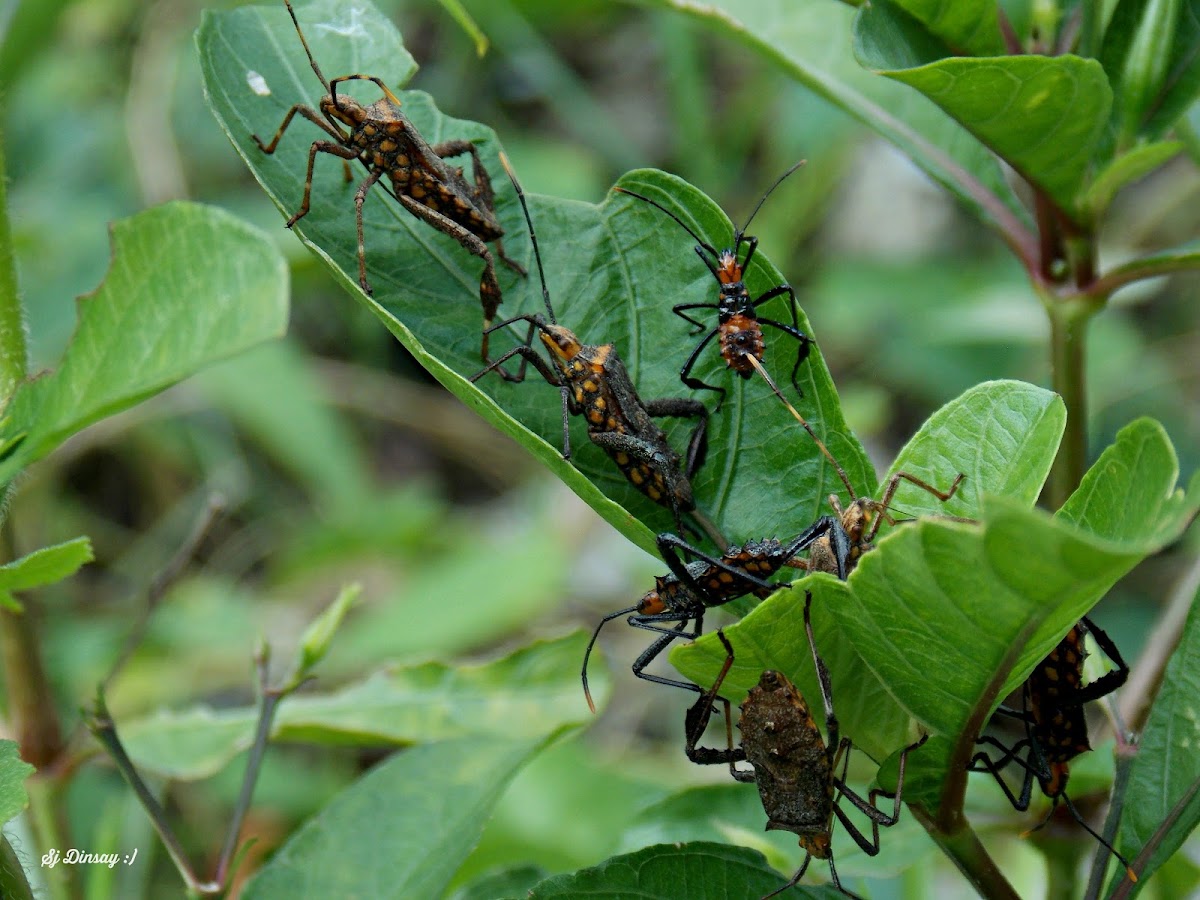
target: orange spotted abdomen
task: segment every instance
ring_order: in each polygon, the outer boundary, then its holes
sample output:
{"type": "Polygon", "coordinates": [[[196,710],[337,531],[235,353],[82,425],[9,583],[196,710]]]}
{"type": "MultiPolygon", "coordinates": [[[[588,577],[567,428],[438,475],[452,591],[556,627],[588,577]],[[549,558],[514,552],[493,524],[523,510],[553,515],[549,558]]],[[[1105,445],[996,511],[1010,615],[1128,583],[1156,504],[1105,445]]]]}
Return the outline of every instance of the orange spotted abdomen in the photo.
{"type": "Polygon", "coordinates": [[[750,357],[761,361],[764,353],[764,342],[761,327],[755,317],[744,314],[735,314],[720,324],[720,352],[727,366],[744,377],[750,377],[754,370],[750,357]]]}

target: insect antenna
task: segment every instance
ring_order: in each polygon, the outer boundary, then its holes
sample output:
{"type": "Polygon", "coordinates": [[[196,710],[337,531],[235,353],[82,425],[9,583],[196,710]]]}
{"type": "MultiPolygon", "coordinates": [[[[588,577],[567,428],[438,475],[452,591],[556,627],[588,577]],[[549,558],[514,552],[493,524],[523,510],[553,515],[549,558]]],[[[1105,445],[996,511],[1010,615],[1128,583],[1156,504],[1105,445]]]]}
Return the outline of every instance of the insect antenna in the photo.
{"type": "Polygon", "coordinates": [[[333,92],[329,82],[325,77],[319,67],[311,51],[299,24],[296,14],[291,4],[290,0],[284,0],[286,6],[293,22],[298,35],[313,70],[327,91],[333,92]]]}
{"type": "Polygon", "coordinates": [[[655,207],[667,215],[683,228],[696,242],[715,258],[718,256],[718,250],[700,237],[674,213],[656,201],[646,196],[619,186],[615,186],[614,190],[634,197],[655,207]]]}
{"type": "Polygon", "coordinates": [[[590,691],[587,672],[589,658],[601,629],[607,622],[626,614],[638,612],[638,606],[634,605],[628,608],[619,610],[604,617],[596,627],[585,651],[581,674],[583,688],[590,711],[595,715],[596,709],[590,691]]]}
{"type": "Polygon", "coordinates": [[[744,225],[735,232],[735,243],[734,250],[735,254],[746,233],[753,219],[768,198],[781,183],[798,169],[806,164],[806,159],[801,159],[784,172],[765,192],[747,219],[744,225]]]}
{"type": "Polygon", "coordinates": [[[793,416],[808,433],[824,456],[829,460],[848,492],[851,499],[857,498],[857,494],[849,481],[845,471],[810,425],[785,397],[760,362],[754,356],[746,356],[747,360],[751,363],[767,383],[772,390],[793,416]]]}
{"type": "Polygon", "coordinates": [[[500,161],[515,189],[528,227],[542,289],[543,300],[551,323],[557,324],[556,318],[551,303],[547,287],[542,261],[534,227],[531,218],[523,190],[517,178],[505,153],[501,150],[498,155],[500,161]]]}
{"type": "Polygon", "coordinates": [[[1040,823],[1021,834],[1023,838],[1045,827],[1053,814],[1059,799],[1063,801],[1073,819],[1098,842],[1101,846],[1115,857],[1125,867],[1127,879],[1136,884],[1138,877],[1126,858],[1110,843],[1100,834],[1093,829],[1084,819],[1082,815],[1067,795],[1064,793],[1055,798],[1050,811],[1040,823]]]}

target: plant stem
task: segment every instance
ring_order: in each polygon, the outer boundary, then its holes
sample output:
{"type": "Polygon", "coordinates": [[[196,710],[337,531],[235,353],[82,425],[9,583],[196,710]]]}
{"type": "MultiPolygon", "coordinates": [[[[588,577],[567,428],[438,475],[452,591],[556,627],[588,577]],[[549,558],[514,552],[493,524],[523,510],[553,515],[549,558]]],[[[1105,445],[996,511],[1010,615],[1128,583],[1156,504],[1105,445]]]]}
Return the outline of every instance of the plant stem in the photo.
{"type": "MultiPolygon", "coordinates": [[[[64,853],[72,844],[60,819],[59,781],[55,778],[36,774],[26,782],[30,804],[29,809],[30,823],[41,851],[54,849],[64,853]]],[[[65,900],[78,896],[78,886],[75,880],[74,866],[62,864],[45,869],[46,883],[52,900],[65,900]]]]}
{"type": "Polygon", "coordinates": [[[6,404],[18,385],[25,379],[27,367],[27,351],[22,308],[19,295],[7,208],[7,197],[3,141],[0,137],[0,407],[6,404]]]}
{"type": "Polygon", "coordinates": [[[1085,378],[1086,352],[1086,329],[1090,315],[1078,301],[1065,301],[1055,298],[1047,298],[1046,305],[1051,324],[1052,388],[1063,398],[1067,415],[1063,440],[1052,471],[1048,488],[1049,506],[1057,510],[1081,482],[1087,463],[1087,404],[1085,378]]]}
{"type": "MultiPolygon", "coordinates": [[[[61,728],[54,699],[43,665],[34,612],[30,609],[17,613],[5,609],[0,612],[0,650],[8,696],[8,709],[22,758],[41,771],[56,762],[64,747],[61,728]]],[[[10,519],[0,525],[0,557],[7,561],[15,558],[10,519]]]]}
{"type": "Polygon", "coordinates": [[[961,818],[953,830],[942,830],[924,807],[910,805],[911,812],[942,850],[954,863],[976,891],[987,900],[1020,900],[1019,895],[989,855],[966,820],[961,818]]]}

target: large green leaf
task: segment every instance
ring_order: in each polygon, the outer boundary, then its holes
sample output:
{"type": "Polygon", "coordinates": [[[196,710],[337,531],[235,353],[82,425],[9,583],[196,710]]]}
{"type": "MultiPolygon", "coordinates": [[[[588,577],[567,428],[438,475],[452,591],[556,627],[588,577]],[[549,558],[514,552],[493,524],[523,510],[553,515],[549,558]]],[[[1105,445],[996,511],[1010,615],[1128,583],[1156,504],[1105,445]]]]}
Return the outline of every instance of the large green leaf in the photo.
{"type": "MultiPolygon", "coordinates": [[[[1008,496],[1032,506],[1055,455],[1066,417],[1061,400],[1049,391],[1021,382],[997,381],[975,386],[934,414],[899,454],[891,471],[903,470],[945,490],[960,472],[966,476],[954,498],[944,504],[916,486],[903,481],[893,501],[906,514],[953,515],[966,518],[982,516],[982,499],[988,495],[1008,496]]],[[[892,682],[871,673],[876,663],[863,664],[871,650],[895,657],[898,649],[845,639],[845,619],[859,607],[846,585],[822,577],[773,596],[727,631],[737,656],[722,693],[738,699],[755,683],[764,667],[787,673],[809,697],[817,697],[815,677],[801,622],[805,589],[812,589],[818,597],[813,616],[817,644],[831,672],[839,719],[860,748],[880,761],[910,741],[909,711],[896,702],[892,682]]],[[[895,589],[886,570],[879,569],[879,555],[904,571],[912,563],[913,593],[932,586],[922,559],[927,552],[918,539],[924,532],[920,523],[902,527],[892,539],[880,541],[878,551],[868,554],[850,580],[872,598],[895,589]]],[[[679,647],[670,657],[681,672],[701,685],[711,684],[726,654],[711,634],[691,645],[679,647]]],[[[964,554],[983,555],[979,529],[961,524],[946,531],[947,539],[958,541],[964,554]]],[[[941,618],[917,618],[913,630],[940,631],[941,618]]],[[[947,579],[958,569],[953,562],[945,562],[947,579]]],[[[900,607],[899,616],[916,615],[909,607],[900,607]]],[[[950,644],[950,634],[943,634],[939,641],[950,644]]],[[[886,608],[888,599],[874,601],[886,608]]]]}
{"type": "MultiPolygon", "coordinates": [[[[578,666],[586,642],[583,632],[559,640],[535,643],[504,658],[478,666],[454,668],[438,662],[390,670],[326,695],[304,694],[288,698],[277,710],[272,739],[325,743],[406,744],[478,735],[519,737],[545,734],[561,726],[581,723],[590,717],[580,697],[578,666]]],[[[162,713],[121,725],[120,732],[126,750],[139,768],[176,779],[191,780],[210,776],[251,745],[258,711],[250,707],[218,710],[202,707],[178,713],[162,713]]],[[[603,703],[609,690],[608,676],[597,668],[592,689],[603,703]]]]}
{"type": "MultiPolygon", "coordinates": [[[[436,378],[497,427],[515,437],[628,537],[652,550],[651,533],[627,511],[661,532],[672,518],[629,485],[605,454],[587,440],[582,423],[572,423],[572,461],[563,462],[560,394],[536,377],[517,386],[488,375],[475,388],[464,379],[478,370],[481,313],[477,298],[480,261],[405,212],[379,191],[371,192],[364,209],[367,263],[374,299],[358,291],[353,186],[343,183],[337,159],[317,159],[311,212],[294,228],[436,378]]],[[[610,194],[600,206],[536,196],[529,198],[558,319],[591,342],[615,344],[643,398],[683,395],[677,373],[692,343],[687,324],[670,313],[673,302],[716,300],[716,283],[691,250],[692,241],[658,211],[627,196],[610,194]]],[[[287,15],[282,8],[248,7],[221,14],[207,13],[197,38],[211,107],[233,144],[282,211],[289,214],[299,206],[309,144],[322,133],[299,118],[271,157],[260,152],[250,135],[270,136],[292,103],[316,103],[322,90],[306,61],[287,15]]],[[[700,508],[738,540],[801,527],[817,516],[832,473],[809,440],[759,381],[744,382],[724,372],[715,351],[709,350],[695,374],[731,386],[730,400],[710,425],[710,461],[693,482],[700,508]],[[784,490],[764,491],[764,482],[777,483],[786,476],[784,490]]],[[[328,74],[356,71],[378,74],[395,90],[411,72],[398,35],[374,10],[340,0],[325,0],[298,10],[314,53],[328,74]]],[[[479,124],[444,118],[425,94],[401,91],[405,113],[429,141],[465,137],[475,142],[494,179],[508,252],[534,270],[531,248],[513,192],[500,171],[495,134],[479,124]]],[[[870,465],[842,419],[831,381],[818,350],[799,372],[805,396],[801,406],[864,491],[874,487],[870,465]]],[[[620,184],[662,199],[686,216],[705,239],[721,247],[729,244],[733,225],[700,191],[669,175],[641,169],[625,176],[620,184]]],[[[543,310],[537,278],[522,279],[501,267],[502,315],[543,310]]],[[[784,385],[794,357],[795,342],[768,332],[767,366],[784,385]]],[[[746,278],[755,296],[784,280],[759,252],[746,278]]],[[[665,423],[675,448],[684,447],[691,423],[665,423]]],[[[761,308],[769,318],[791,321],[782,299],[761,308]]],[[[493,353],[509,347],[522,328],[492,337],[493,353]]]]}
{"type": "MultiPolygon", "coordinates": [[[[613,857],[595,867],[551,878],[536,886],[528,895],[531,900],[588,896],[617,900],[673,900],[686,895],[690,900],[752,900],[779,888],[785,879],[768,866],[760,853],[743,848],[698,842],[679,845],[657,845],[623,856],[613,857]]],[[[785,898],[830,898],[844,896],[830,886],[816,887],[796,886],[778,896],[785,898]]]]}
{"type": "Polygon", "coordinates": [[[864,123],[909,155],[915,163],[985,219],[1000,227],[1013,243],[1027,240],[1028,218],[991,153],[955,121],[926,98],[864,71],[851,54],[854,9],[822,0],[799,0],[784,4],[768,0],[723,0],[702,4],[678,0],[655,0],[655,4],[687,13],[779,64],[794,78],[864,123]]]}
{"type": "MultiPolygon", "coordinates": [[[[1116,442],[1104,452],[1056,519],[1010,497],[984,497],[979,514],[983,526],[927,518],[895,530],[864,558],[846,584],[819,575],[769,599],[727,632],[738,654],[726,694],[735,698],[767,667],[785,671],[809,697],[818,696],[800,623],[804,588],[814,592],[814,620],[818,645],[831,670],[836,708],[846,734],[878,760],[912,740],[905,726],[909,714],[941,741],[933,741],[912,757],[918,769],[931,774],[947,762],[952,743],[968,738],[969,726],[1018,685],[1082,615],[1139,560],[1176,539],[1200,507],[1200,478],[1194,478],[1187,495],[1177,489],[1178,468],[1173,449],[1159,424],[1142,418],[1121,431],[1116,442]],[[1014,646],[1023,647],[1014,661],[1009,652],[1014,646]]],[[[696,683],[710,684],[725,653],[711,634],[673,654],[672,661],[696,683]]],[[[1038,442],[1003,441],[1007,452],[1035,453],[1034,459],[1014,458],[1015,468],[1042,471],[1057,442],[1058,428],[1047,428],[1040,416],[1029,416],[1030,431],[1043,433],[1038,442]]],[[[905,795],[935,805],[944,771],[911,780],[905,795]]],[[[995,484],[1012,484],[1002,467],[992,475],[995,484]]],[[[1037,485],[1029,479],[1018,495],[1032,497],[1037,485]]]]}
{"type": "Polygon", "coordinates": [[[299,829],[246,886],[242,894],[248,900],[269,900],[300,897],[360,897],[381,900],[439,896],[477,841],[495,801],[519,769],[547,742],[545,738],[514,739],[491,736],[459,739],[415,747],[392,756],[339,794],[323,811],[299,829]]]}
{"type": "Polygon", "coordinates": [[[910,86],[928,97],[1036,186],[1045,191],[1067,214],[1075,214],[1079,194],[1085,185],[1096,140],[1107,123],[1113,95],[1102,67],[1097,61],[1069,55],[1052,57],[1030,55],[976,59],[948,56],[927,44],[921,45],[912,19],[885,0],[880,0],[861,10],[855,29],[855,52],[864,66],[910,86]]]}
{"type": "Polygon", "coordinates": [[[90,423],[128,407],[213,363],[283,333],[287,322],[287,270],[277,249],[265,235],[220,209],[175,201],[112,224],[113,262],[101,287],[80,301],[77,330],[56,371],[21,386],[7,412],[3,433],[25,438],[0,465],[0,481],[4,481],[90,423]]]}
{"type": "Polygon", "coordinates": [[[1200,603],[1194,602],[1179,645],[1168,663],[1161,687],[1140,740],[1127,788],[1127,798],[1120,825],[1119,848],[1132,860],[1146,849],[1153,839],[1155,844],[1146,860],[1139,862],[1139,877],[1145,880],[1171,856],[1200,823],[1200,794],[1195,793],[1200,777],[1200,756],[1193,750],[1200,742],[1200,719],[1196,712],[1196,699],[1200,694],[1200,603]]]}

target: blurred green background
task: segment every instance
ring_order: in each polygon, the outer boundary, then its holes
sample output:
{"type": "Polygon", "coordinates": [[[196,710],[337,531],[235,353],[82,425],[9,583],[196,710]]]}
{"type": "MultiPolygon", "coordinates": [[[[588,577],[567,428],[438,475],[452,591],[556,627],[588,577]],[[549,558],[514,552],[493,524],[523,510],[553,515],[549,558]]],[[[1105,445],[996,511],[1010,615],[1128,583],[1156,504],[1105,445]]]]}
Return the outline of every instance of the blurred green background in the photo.
{"type": "MultiPolygon", "coordinates": [[[[49,661],[65,710],[85,699],[118,650],[145,584],[169,557],[214,491],[228,508],[153,621],[148,637],[109,694],[116,720],[164,707],[249,700],[250,656],[259,633],[285,645],[345,581],[362,580],[365,595],[322,669],[322,689],[391,662],[487,658],[545,636],[593,626],[602,613],[633,603],[663,566],[626,543],[561,486],[430,380],[364,308],[345,295],[299,243],[233,152],[204,104],[193,38],[203,4],[189,0],[38,0],[7,5],[9,31],[0,58],[12,221],[35,367],[53,366],[74,327],[75,299],[102,280],[108,262],[107,222],[172,198],[186,197],[230,208],[274,236],[293,264],[293,314],[289,339],[218,367],[80,435],[27,475],[12,507],[19,553],[85,533],[96,543],[97,562],[42,597],[49,661]]],[[[1048,384],[1046,318],[1007,251],[900,155],[748,52],[678,17],[600,0],[463,0],[492,43],[486,56],[435,0],[382,1],[422,68],[410,86],[431,92],[444,112],[496,128],[528,190],[598,201],[621,172],[646,165],[673,171],[711,194],[739,224],[774,178],[799,157],[809,164],[777,191],[750,229],[793,283],[839,386],[847,416],[882,467],[930,411],[981,380],[1006,377],[1048,384]]],[[[633,813],[687,784],[727,782],[727,773],[687,765],[678,739],[686,695],[635,682],[627,667],[647,638],[615,623],[601,642],[615,670],[614,704],[590,730],[539,757],[510,788],[462,878],[523,860],[560,871],[611,856],[633,813]]],[[[1165,423],[1188,474],[1200,464],[1200,277],[1154,281],[1122,292],[1094,324],[1090,374],[1093,447],[1101,448],[1134,416],[1151,415],[1165,423]]],[[[271,750],[249,824],[262,855],[380,754],[286,746],[271,750]]],[[[1190,239],[1200,228],[1200,176],[1183,156],[1118,198],[1102,248],[1105,262],[1190,239]]],[[[1157,612],[1196,554],[1194,544],[1149,560],[1108,598],[1094,616],[1134,661],[1157,612]]],[[[169,802],[195,859],[215,858],[240,775],[238,763],[210,782],[174,787],[169,802]]],[[[1020,885],[1040,882],[1040,858],[1014,835],[998,791],[974,788],[973,799],[993,812],[999,851],[1020,885]]],[[[110,769],[89,767],[73,788],[81,822],[127,800],[123,783],[110,769]]],[[[151,892],[178,884],[162,858],[148,870],[151,892]]],[[[145,853],[155,846],[134,809],[128,827],[145,853]]],[[[872,886],[873,897],[905,891],[900,883],[872,886]]],[[[909,859],[933,849],[918,831],[909,859]]],[[[680,232],[678,253],[691,256],[691,242],[680,232]]]]}

